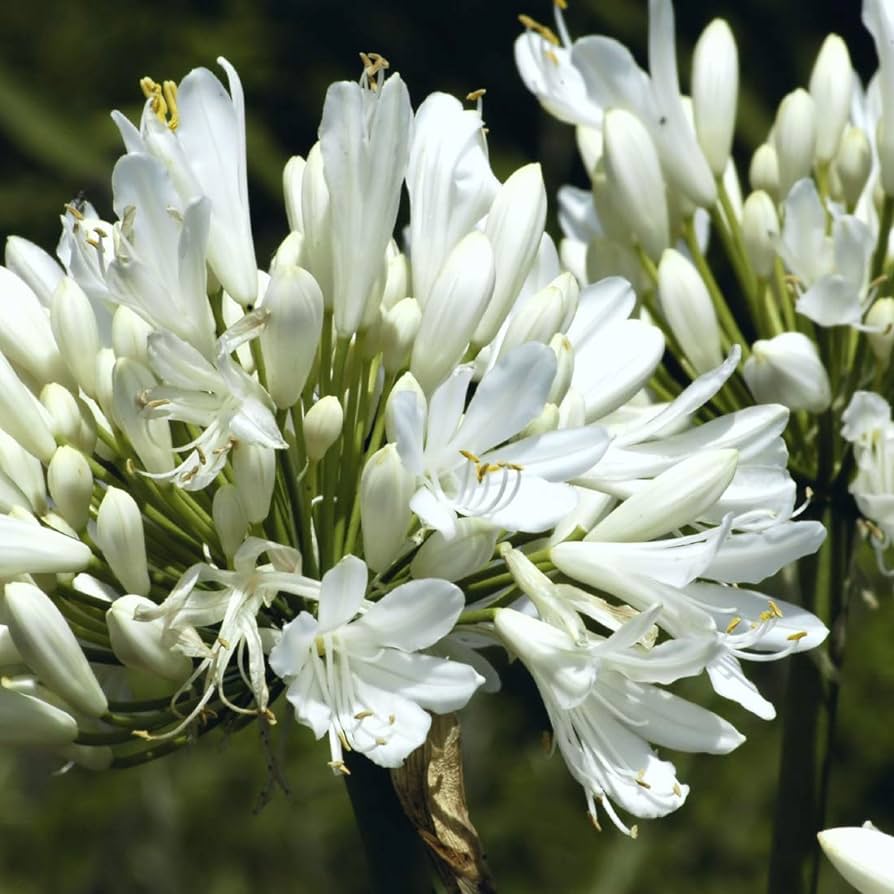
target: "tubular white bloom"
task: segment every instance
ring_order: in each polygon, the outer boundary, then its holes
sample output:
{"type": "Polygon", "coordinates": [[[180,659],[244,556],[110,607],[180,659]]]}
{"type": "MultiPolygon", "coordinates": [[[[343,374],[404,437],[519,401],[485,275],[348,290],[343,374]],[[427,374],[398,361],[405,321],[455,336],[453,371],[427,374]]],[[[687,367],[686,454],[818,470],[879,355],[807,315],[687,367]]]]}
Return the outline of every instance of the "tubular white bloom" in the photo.
{"type": "Polygon", "coordinates": [[[375,572],[384,571],[398,555],[405,542],[412,518],[410,500],[415,489],[415,477],[403,464],[395,446],[389,443],[372,455],[364,467],[361,478],[359,498],[365,557],[368,565],[375,572]]]}
{"type": "Polygon", "coordinates": [[[128,592],[145,596],[150,589],[143,521],[139,506],[129,493],[119,488],[109,487],[100,504],[96,521],[96,540],[114,574],[128,592]]]}
{"type": "Polygon", "coordinates": [[[328,734],[333,773],[348,773],[342,756],[345,748],[361,753],[380,766],[396,767],[426,739],[431,720],[425,709],[441,714],[462,708],[485,679],[468,665],[419,653],[450,632],[465,604],[460,590],[448,581],[432,579],[413,581],[395,588],[376,603],[366,602],[367,569],[363,561],[348,555],[323,576],[320,588],[318,617],[304,612],[284,626],[282,638],[270,653],[270,667],[289,684],[286,696],[295,709],[296,720],[312,730],[318,739],[328,734]]]}
{"type": "Polygon", "coordinates": [[[817,132],[817,121],[816,104],[810,94],[802,88],[798,88],[783,99],[778,110],[773,132],[779,172],[779,190],[782,195],[786,195],[791,187],[800,179],[809,176],[815,159],[817,132]]]}
{"type": "Polygon", "coordinates": [[[844,879],[854,886],[862,894],[892,894],[894,890],[894,836],[883,833],[868,821],[861,827],[843,827],[824,830],[818,833],[817,838],[826,856],[844,879]]]}
{"type": "Polygon", "coordinates": [[[868,138],[862,129],[848,126],[845,130],[840,142],[834,163],[834,170],[841,184],[844,198],[848,208],[856,208],[872,171],[873,161],[873,152],[868,138]]]}
{"type": "Polygon", "coordinates": [[[344,410],[338,398],[333,395],[327,395],[315,403],[308,411],[304,420],[304,429],[305,447],[309,461],[319,462],[341,434],[344,421],[344,410]]]}
{"type": "Polygon", "coordinates": [[[766,278],[772,273],[780,232],[779,219],[775,204],[766,191],[756,190],[747,197],[744,203],[741,222],[743,243],[748,259],[758,276],[766,278]]]}
{"type": "Polygon", "coordinates": [[[744,365],[743,375],[752,393],[757,401],[769,403],[778,402],[793,410],[808,410],[817,414],[827,409],[831,401],[831,388],[828,376],[815,344],[800,332],[786,332],[767,340],[761,340],[752,344],[752,353],[744,365]]]}
{"type": "Polygon", "coordinates": [[[816,159],[822,163],[828,163],[836,156],[844,128],[848,124],[853,86],[853,71],[847,46],[839,35],[830,34],[825,39],[816,60],[809,82],[809,91],[820,113],[816,120],[817,135],[816,144],[816,159]]]}

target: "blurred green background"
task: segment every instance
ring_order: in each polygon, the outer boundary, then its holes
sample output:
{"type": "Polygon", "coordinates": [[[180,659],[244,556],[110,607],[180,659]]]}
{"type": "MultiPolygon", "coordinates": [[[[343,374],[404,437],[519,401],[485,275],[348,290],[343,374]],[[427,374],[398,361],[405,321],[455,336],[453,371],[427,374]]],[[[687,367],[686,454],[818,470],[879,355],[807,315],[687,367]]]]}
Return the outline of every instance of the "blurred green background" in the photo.
{"type": "MultiPolygon", "coordinates": [[[[387,1],[367,4],[225,0],[133,2],[39,0],[2,5],[0,13],[0,235],[22,234],[51,249],[56,243],[61,205],[82,190],[102,213],[110,213],[109,175],[120,146],[107,110],[118,107],[135,119],[141,106],[140,76],[179,79],[191,68],[225,54],[240,71],[247,99],[250,190],[260,259],[270,255],[287,230],[279,188],[282,166],[290,154],[304,154],[313,141],[327,83],[359,76],[358,50],[382,52],[407,81],[416,104],[435,88],[461,95],[486,86],[485,112],[494,167],[502,177],[526,160],[542,160],[550,196],[568,179],[584,185],[570,129],[547,119],[516,77],[512,52],[519,11],[547,21],[551,14],[547,1],[434,4],[387,1]]],[[[328,750],[291,722],[280,722],[271,749],[291,788],[262,806],[270,783],[269,756],[253,727],[233,736],[213,735],[184,753],[136,770],[97,776],[78,770],[59,776],[44,756],[0,753],[0,886],[2,894],[157,892],[365,892],[365,861],[344,790],[326,767],[328,750]]],[[[748,742],[727,758],[678,756],[678,770],[693,789],[686,807],[664,821],[640,824],[640,840],[631,842],[610,829],[597,834],[587,821],[583,797],[557,756],[549,760],[540,749],[543,712],[523,671],[509,667],[502,696],[478,698],[464,716],[470,806],[502,891],[620,894],[650,891],[750,894],[764,888],[781,723],[762,723],[734,706],[715,705],[747,734],[748,742]]],[[[832,29],[845,36],[864,79],[875,66],[871,43],[859,24],[859,3],[697,2],[677,3],[681,71],[687,84],[689,53],[702,27],[717,14],[732,21],[742,59],[739,158],[743,165],[765,134],[779,98],[806,80],[823,36],[832,29]]],[[[868,817],[894,832],[894,661],[894,612],[890,584],[863,572],[856,587],[874,589],[880,608],[857,596],[851,618],[829,825],[858,824],[868,817]]],[[[646,1],[572,0],[567,18],[572,34],[607,33],[619,37],[645,64],[646,1]]],[[[749,669],[765,693],[779,704],[786,669],[784,664],[749,669]]],[[[699,681],[680,689],[703,704],[715,704],[699,681]]],[[[832,894],[846,887],[826,868],[820,890],[832,894]]]]}

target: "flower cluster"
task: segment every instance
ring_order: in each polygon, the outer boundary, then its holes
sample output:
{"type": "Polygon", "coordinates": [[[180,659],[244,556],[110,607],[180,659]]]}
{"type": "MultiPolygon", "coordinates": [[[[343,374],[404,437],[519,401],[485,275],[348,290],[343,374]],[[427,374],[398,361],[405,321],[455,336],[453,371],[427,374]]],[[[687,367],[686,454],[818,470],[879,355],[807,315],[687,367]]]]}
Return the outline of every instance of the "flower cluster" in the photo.
{"type": "MultiPolygon", "coordinates": [[[[697,335],[681,359],[692,380],[669,394],[661,359],[711,307],[689,260],[671,249],[660,264],[666,315],[642,313],[633,284],[616,275],[590,282],[569,242],[561,254],[544,230],[546,195],[538,165],[526,165],[500,183],[489,165],[481,108],[436,92],[413,110],[405,84],[381,56],[368,55],[360,82],[333,83],[326,96],[317,144],[284,167],[284,193],[290,229],[266,270],[258,270],[249,217],[242,87],[227,62],[228,91],[210,71],[197,68],[179,83],[142,80],[146,103],[138,127],[115,112],[126,150],[112,171],[113,213],[108,220],[83,199],[66,206],[57,260],[26,240],[10,237],[2,277],[10,297],[0,332],[0,562],[5,583],[0,609],[0,743],[43,747],[88,767],[128,766],[183,746],[217,726],[275,722],[274,703],[283,691],[297,721],[328,742],[333,772],[350,773],[349,751],[394,768],[426,740],[433,713],[460,710],[478,689],[497,690],[496,649],[520,658],[538,684],[562,758],[584,790],[594,823],[599,809],[630,833],[616,806],[635,817],[665,816],[687,798],[672,763],[653,749],[726,753],[743,741],[728,721],[668,691],[676,680],[705,673],[717,693],[768,719],[775,711],[743,673],[741,661],[770,660],[819,645],[828,631],[812,614],[752,587],[819,547],[825,532],[817,521],[798,521],[783,435],[790,410],[776,402],[732,408],[724,398],[742,356],[731,334],[697,335]],[[393,234],[405,185],[410,221],[399,241],[393,234]],[[677,293],[700,304],[679,309],[665,296],[677,293]]],[[[632,91],[622,110],[601,115],[609,99],[590,96],[569,48],[542,46],[544,28],[518,44],[538,68],[538,93],[554,107],[585,116],[590,150],[603,135],[614,198],[632,257],[657,258],[695,206],[714,200],[715,181],[684,115],[669,46],[669,6],[660,3],[654,80],[635,70],[600,84],[632,91]]],[[[577,194],[563,196],[563,218],[580,227],[592,220],[577,194]]],[[[620,234],[601,234],[600,264],[625,254],[620,234]]]]}

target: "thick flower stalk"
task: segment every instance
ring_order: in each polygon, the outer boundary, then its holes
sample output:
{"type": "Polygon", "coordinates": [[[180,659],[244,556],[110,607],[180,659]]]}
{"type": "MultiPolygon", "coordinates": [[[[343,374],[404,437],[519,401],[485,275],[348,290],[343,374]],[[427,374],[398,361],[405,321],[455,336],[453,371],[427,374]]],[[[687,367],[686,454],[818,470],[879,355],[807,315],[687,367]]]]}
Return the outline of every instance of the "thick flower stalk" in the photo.
{"type": "MultiPolygon", "coordinates": [[[[3,678],[0,742],[38,746],[84,766],[128,767],[185,746],[215,728],[296,721],[328,744],[328,766],[349,780],[357,760],[394,770],[426,743],[434,715],[453,715],[477,692],[499,689],[497,648],[522,660],[539,686],[562,758],[582,788],[591,817],[635,835],[630,818],[662,817],[682,805],[689,790],[654,748],[726,754],[744,739],[726,720],[671,693],[675,681],[705,673],[718,693],[769,719],[775,711],[743,673],[743,662],[773,660],[820,645],[828,630],[813,614],[755,587],[822,544],[824,528],[799,516],[783,435],[790,412],[778,403],[734,407],[728,396],[743,349],[711,315],[710,288],[672,316],[678,329],[698,321],[701,349],[684,386],[672,390],[660,359],[676,337],[640,312],[635,287],[617,275],[586,285],[567,272],[545,227],[546,194],[538,165],[527,165],[500,183],[488,162],[482,107],[434,93],[413,110],[405,84],[381,56],[369,54],[359,82],[337,82],[327,91],[317,144],[284,168],[285,201],[290,227],[267,270],[258,270],[249,226],[242,89],[227,62],[229,91],[206,69],[195,70],[180,83],[142,81],[147,101],[138,127],[115,113],[127,149],[112,173],[114,203],[107,217],[82,199],[66,205],[57,261],[31,244],[11,238],[3,275],[16,294],[0,331],[0,559],[6,585],[0,607],[3,678]],[[405,184],[411,212],[404,239],[392,235],[405,184]]],[[[638,146],[654,169],[667,165],[691,203],[713,202],[716,187],[708,162],[691,172],[682,156],[664,159],[689,132],[672,59],[660,48],[663,92],[653,97],[641,82],[643,108],[665,103],[673,138],[633,123],[638,104],[618,120],[617,147],[638,146]]],[[[671,217],[648,249],[664,253],[662,303],[674,303],[700,273],[669,248],[671,217]]]]}
{"type": "MultiPolygon", "coordinates": [[[[792,411],[777,429],[807,516],[824,520],[832,535],[819,557],[800,562],[803,604],[835,627],[822,680],[816,666],[796,662],[791,677],[770,890],[805,891],[800,865],[813,848],[812,890],[816,890],[818,850],[804,828],[822,829],[843,648],[853,544],[861,534],[872,543],[884,572],[891,535],[890,402],[894,381],[890,360],[894,322],[889,247],[894,210],[894,157],[891,152],[894,117],[894,5],[888,0],[865,0],[862,19],[875,40],[880,71],[865,88],[855,75],[845,41],[833,34],[824,41],[805,88],[796,88],[781,101],[771,130],[745,169],[732,156],[739,82],[738,48],[727,22],[713,20],[698,39],[692,62],[691,97],[682,95],[675,54],[673,8],[670,0],[649,0],[648,71],[618,41],[602,36],[570,37],[561,2],[555,2],[555,30],[523,15],[514,54],[522,80],[549,113],[574,126],[590,189],[567,185],[559,191],[562,260],[583,287],[607,275],[625,275],[636,290],[640,317],[663,332],[668,352],[648,384],[651,394],[674,405],[735,344],[743,349],[724,385],[705,398],[696,432],[777,403],[792,411]],[[817,807],[813,818],[792,807],[807,792],[817,807]],[[821,701],[825,704],[825,733],[816,736],[821,701]]],[[[769,478],[768,453],[760,448],[747,479],[761,488],[762,500],[794,499],[789,480],[769,478]]],[[[617,439],[593,474],[603,476],[617,439]]],[[[740,447],[738,478],[745,481],[740,447]]]]}

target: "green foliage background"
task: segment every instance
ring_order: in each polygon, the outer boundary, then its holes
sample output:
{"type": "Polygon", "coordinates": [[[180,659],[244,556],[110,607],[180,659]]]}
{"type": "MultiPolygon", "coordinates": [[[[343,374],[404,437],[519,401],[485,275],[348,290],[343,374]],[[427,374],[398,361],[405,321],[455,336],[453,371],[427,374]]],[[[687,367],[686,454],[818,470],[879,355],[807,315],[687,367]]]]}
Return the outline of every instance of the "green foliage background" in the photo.
{"type": "MultiPolygon", "coordinates": [[[[311,146],[328,82],[359,76],[358,50],[383,52],[407,80],[415,103],[436,88],[461,95],[483,85],[493,164],[501,176],[527,160],[542,160],[550,196],[563,181],[586,182],[575,158],[572,130],[547,119],[521,85],[511,55],[518,11],[549,19],[546,0],[521,9],[503,0],[436,5],[389,0],[363,5],[310,0],[194,0],[190,3],[39,0],[2,5],[0,12],[0,234],[18,233],[53,248],[62,203],[83,190],[102,212],[110,213],[109,176],[120,145],[107,111],[114,106],[137,118],[142,101],[137,82],[142,75],[178,79],[191,68],[225,54],[241,72],[247,98],[250,189],[260,259],[269,255],[286,232],[279,177],[286,158],[311,146]]],[[[46,755],[0,753],[0,890],[5,894],[156,892],[361,892],[366,889],[364,860],[345,791],[324,765],[328,754],[279,707],[280,720],[268,749],[253,726],[236,735],[210,737],[183,753],[139,769],[101,776],[78,770],[59,776],[46,755]],[[271,760],[279,766],[291,789],[268,798],[271,760]]],[[[649,891],[750,894],[764,887],[781,721],[765,724],[733,706],[717,706],[748,735],[748,742],[727,758],[678,756],[679,775],[693,786],[687,805],[668,820],[640,824],[640,839],[632,843],[609,828],[599,835],[586,820],[583,798],[557,756],[548,760],[540,746],[544,717],[530,683],[518,668],[506,668],[504,695],[478,697],[465,715],[467,778],[472,812],[503,891],[620,894],[649,891]]],[[[857,597],[851,619],[829,824],[857,824],[867,817],[894,832],[894,661],[894,610],[890,584],[863,570],[856,589],[873,590],[881,607],[857,597]]],[[[859,25],[859,3],[678,2],[678,28],[684,85],[692,46],[701,28],[716,14],[729,18],[739,42],[743,82],[738,150],[744,171],[751,149],[764,137],[780,97],[806,80],[823,35],[833,29],[845,36],[864,79],[876,65],[869,40],[859,25]]],[[[573,0],[567,18],[573,34],[613,33],[645,61],[646,1],[573,0]]],[[[769,697],[780,703],[785,666],[756,666],[752,675],[769,697]]],[[[705,686],[699,682],[680,688],[704,704],[713,703],[705,686]]],[[[820,887],[825,894],[846,890],[828,869],[820,887]]]]}

